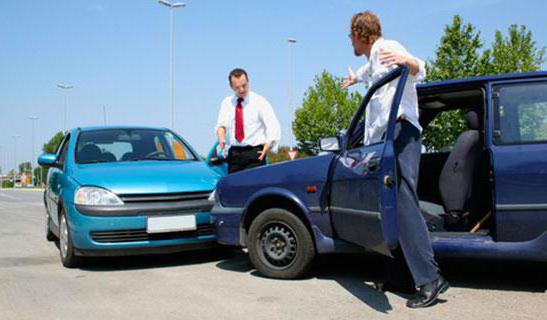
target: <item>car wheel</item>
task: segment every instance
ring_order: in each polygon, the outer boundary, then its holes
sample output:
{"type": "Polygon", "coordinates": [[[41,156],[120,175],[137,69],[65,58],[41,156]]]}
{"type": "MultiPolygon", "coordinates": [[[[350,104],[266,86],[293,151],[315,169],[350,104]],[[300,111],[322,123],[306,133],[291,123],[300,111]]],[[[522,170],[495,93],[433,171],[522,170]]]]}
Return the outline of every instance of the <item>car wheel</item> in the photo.
{"type": "Polygon", "coordinates": [[[59,246],[61,261],[63,265],[68,268],[72,268],[77,267],[80,261],[79,257],[75,255],[69,227],[64,209],[62,209],[59,220],[59,246]]]}
{"type": "Polygon", "coordinates": [[[250,226],[248,248],[250,260],[259,272],[268,277],[284,279],[293,279],[302,277],[308,270],[311,266],[315,253],[315,249],[312,237],[310,233],[302,221],[295,215],[284,209],[275,208],[266,210],[257,216],[250,226]]]}
{"type": "Polygon", "coordinates": [[[57,240],[57,239],[56,235],[52,232],[50,227],[51,223],[51,219],[46,209],[45,220],[45,229],[46,237],[47,241],[53,241],[57,240]]]}

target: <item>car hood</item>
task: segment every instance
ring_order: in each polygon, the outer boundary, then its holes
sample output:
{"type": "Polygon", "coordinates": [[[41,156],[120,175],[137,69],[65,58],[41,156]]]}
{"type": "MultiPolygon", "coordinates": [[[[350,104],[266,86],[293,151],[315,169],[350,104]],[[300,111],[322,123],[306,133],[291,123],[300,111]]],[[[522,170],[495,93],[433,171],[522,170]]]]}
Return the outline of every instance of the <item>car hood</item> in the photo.
{"type": "Polygon", "coordinates": [[[212,170],[202,161],[167,162],[157,161],[141,161],[137,162],[123,162],[84,164],[76,165],[71,175],[80,185],[95,186],[101,187],[112,191],[117,194],[156,193],[172,193],[202,191],[214,189],[220,177],[219,175],[212,170]]]}

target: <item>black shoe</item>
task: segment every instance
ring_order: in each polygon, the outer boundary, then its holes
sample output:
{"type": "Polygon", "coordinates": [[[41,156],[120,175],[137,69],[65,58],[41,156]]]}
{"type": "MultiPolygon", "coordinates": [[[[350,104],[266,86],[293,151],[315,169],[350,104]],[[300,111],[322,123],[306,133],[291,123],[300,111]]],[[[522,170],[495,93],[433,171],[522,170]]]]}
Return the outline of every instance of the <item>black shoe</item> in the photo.
{"type": "Polygon", "coordinates": [[[399,284],[395,284],[391,282],[387,282],[383,283],[377,284],[377,289],[383,292],[387,292],[387,291],[395,293],[411,294],[415,294],[417,289],[413,286],[409,284],[410,285],[399,284]]]}
{"type": "Polygon", "coordinates": [[[408,300],[406,305],[410,308],[422,308],[427,307],[433,304],[437,299],[440,294],[445,292],[449,288],[449,284],[441,275],[438,279],[431,282],[420,287],[418,294],[413,298],[408,300]]]}

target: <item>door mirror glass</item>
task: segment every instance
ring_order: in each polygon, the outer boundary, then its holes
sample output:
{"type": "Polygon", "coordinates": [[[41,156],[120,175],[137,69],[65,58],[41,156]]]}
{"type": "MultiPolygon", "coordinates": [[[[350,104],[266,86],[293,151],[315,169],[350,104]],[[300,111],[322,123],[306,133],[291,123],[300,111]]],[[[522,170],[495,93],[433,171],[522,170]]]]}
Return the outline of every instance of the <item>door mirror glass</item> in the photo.
{"type": "Polygon", "coordinates": [[[39,165],[46,167],[48,167],[55,166],[57,162],[57,155],[53,154],[41,154],[43,155],[39,156],[38,161],[39,165]]]}
{"type": "Polygon", "coordinates": [[[340,146],[339,137],[327,137],[329,138],[324,138],[320,140],[319,144],[320,146],[320,150],[323,151],[335,152],[340,151],[340,146]]]}

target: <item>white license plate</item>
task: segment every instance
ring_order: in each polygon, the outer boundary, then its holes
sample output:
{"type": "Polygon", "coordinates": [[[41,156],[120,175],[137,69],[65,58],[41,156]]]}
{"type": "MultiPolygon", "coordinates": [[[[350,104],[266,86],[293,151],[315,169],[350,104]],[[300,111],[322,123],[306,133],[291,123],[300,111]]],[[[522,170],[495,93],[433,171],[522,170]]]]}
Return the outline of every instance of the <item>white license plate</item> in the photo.
{"type": "Polygon", "coordinates": [[[195,215],[181,215],[177,216],[148,217],[147,222],[147,233],[159,233],[172,232],[183,231],[196,230],[197,228],[195,215]]]}

